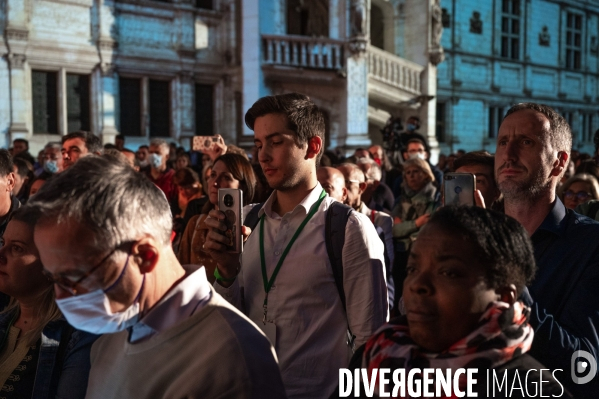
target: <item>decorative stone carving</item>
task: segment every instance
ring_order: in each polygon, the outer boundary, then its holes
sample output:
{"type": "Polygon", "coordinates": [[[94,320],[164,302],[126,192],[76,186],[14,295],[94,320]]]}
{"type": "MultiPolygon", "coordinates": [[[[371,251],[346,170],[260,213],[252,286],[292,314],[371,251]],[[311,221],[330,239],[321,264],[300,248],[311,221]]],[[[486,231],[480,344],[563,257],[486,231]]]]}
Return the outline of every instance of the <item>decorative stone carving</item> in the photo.
{"type": "Polygon", "coordinates": [[[432,38],[431,36],[433,46],[440,46],[443,31],[442,16],[442,11],[440,5],[440,0],[435,0],[435,1],[431,8],[431,18],[432,38]]]}
{"type": "Polygon", "coordinates": [[[351,15],[350,19],[351,23],[351,34],[349,48],[352,53],[360,53],[366,51],[368,40],[367,11],[366,2],[363,0],[352,0],[350,10],[351,15]]]}
{"type": "Polygon", "coordinates": [[[14,40],[17,41],[28,41],[28,30],[23,28],[10,28],[10,27],[6,29],[6,38],[10,41],[14,40]]]}
{"type": "Polygon", "coordinates": [[[550,35],[548,31],[548,27],[547,26],[543,26],[542,30],[543,31],[539,33],[539,45],[549,47],[550,45],[550,35]]]}
{"type": "Polygon", "coordinates": [[[24,69],[24,65],[26,61],[26,56],[23,54],[17,54],[11,53],[7,55],[7,59],[10,65],[11,69],[21,70],[24,69]]]}
{"type": "Polygon", "coordinates": [[[470,32],[473,33],[478,34],[482,34],[483,30],[483,22],[480,17],[480,13],[476,11],[474,11],[471,18],[470,19],[470,32]]]}
{"type": "Polygon", "coordinates": [[[439,47],[435,49],[431,49],[429,52],[429,59],[430,63],[436,66],[445,60],[445,55],[442,47],[439,47]]]}
{"type": "Polygon", "coordinates": [[[443,31],[442,15],[442,11],[440,5],[440,0],[435,0],[431,8],[431,46],[429,50],[429,60],[432,64],[436,66],[444,60],[444,53],[443,49],[441,45],[441,39],[443,31]]]}

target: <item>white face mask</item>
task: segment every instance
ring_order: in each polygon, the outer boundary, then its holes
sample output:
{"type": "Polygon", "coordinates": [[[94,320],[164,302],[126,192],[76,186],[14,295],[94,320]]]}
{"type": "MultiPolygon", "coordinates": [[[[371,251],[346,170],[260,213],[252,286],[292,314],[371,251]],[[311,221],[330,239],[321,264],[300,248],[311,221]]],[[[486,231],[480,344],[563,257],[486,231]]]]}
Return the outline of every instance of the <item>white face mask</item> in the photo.
{"type": "Polygon", "coordinates": [[[145,282],[145,275],[139,292],[133,304],[125,310],[117,313],[112,313],[109,300],[106,293],[118,284],[123,276],[128,265],[129,256],[127,260],[124,268],[117,280],[111,286],[105,290],[99,289],[91,292],[76,296],[72,296],[56,300],[57,305],[69,323],[76,328],[94,334],[100,334],[115,333],[126,329],[134,325],[139,320],[140,307],[138,299],[145,282]]]}
{"type": "Polygon", "coordinates": [[[408,159],[414,159],[419,158],[423,160],[425,160],[425,153],[409,153],[408,157],[410,158],[408,159]]]}

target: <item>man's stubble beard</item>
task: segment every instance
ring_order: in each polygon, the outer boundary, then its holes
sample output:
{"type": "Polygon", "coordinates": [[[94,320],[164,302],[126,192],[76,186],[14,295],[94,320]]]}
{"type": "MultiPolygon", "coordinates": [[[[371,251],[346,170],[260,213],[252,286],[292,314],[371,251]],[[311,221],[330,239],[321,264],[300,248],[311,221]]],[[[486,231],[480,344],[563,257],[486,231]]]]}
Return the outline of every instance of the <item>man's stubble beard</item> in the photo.
{"type": "Polygon", "coordinates": [[[496,183],[505,200],[512,202],[533,202],[544,193],[551,189],[551,180],[543,176],[542,170],[540,170],[536,175],[531,177],[524,181],[506,180],[500,183],[497,178],[496,183]]]}

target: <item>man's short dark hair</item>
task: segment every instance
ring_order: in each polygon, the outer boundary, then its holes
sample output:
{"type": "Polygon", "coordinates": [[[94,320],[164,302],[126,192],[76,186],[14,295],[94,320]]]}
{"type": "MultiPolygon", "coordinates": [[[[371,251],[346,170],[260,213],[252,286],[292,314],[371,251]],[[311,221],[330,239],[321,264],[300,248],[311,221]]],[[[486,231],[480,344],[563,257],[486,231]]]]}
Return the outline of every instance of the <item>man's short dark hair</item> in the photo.
{"type": "Polygon", "coordinates": [[[245,124],[252,130],[254,130],[254,124],[257,118],[270,114],[281,114],[286,116],[288,121],[288,129],[294,132],[296,136],[296,142],[299,146],[303,146],[313,137],[319,136],[322,140],[322,147],[320,152],[316,158],[316,165],[318,166],[324,150],[325,136],[325,122],[323,113],[320,110],[308,96],[297,93],[289,93],[287,94],[262,97],[252,105],[245,115],[245,124]]]}
{"type": "Polygon", "coordinates": [[[494,156],[486,151],[472,151],[474,152],[469,152],[458,158],[454,162],[454,171],[461,167],[466,166],[481,165],[489,167],[493,172],[494,168],[494,156]]]}
{"type": "Polygon", "coordinates": [[[15,142],[16,143],[21,143],[25,144],[26,148],[26,150],[29,150],[29,144],[28,140],[20,138],[18,138],[13,140],[13,146],[15,142]]]}
{"type": "Polygon", "coordinates": [[[0,149],[0,176],[7,176],[9,173],[13,173],[13,161],[12,157],[8,151],[8,150],[4,149],[0,149]]]}
{"type": "Polygon", "coordinates": [[[125,141],[125,136],[123,134],[119,134],[115,136],[115,139],[118,139],[123,141],[124,143],[125,141]]]}
{"type": "Polygon", "coordinates": [[[518,111],[530,109],[542,114],[550,121],[550,129],[549,133],[552,144],[558,151],[563,151],[570,155],[572,148],[572,136],[571,129],[567,121],[553,109],[547,105],[529,102],[525,103],[520,103],[513,106],[508,110],[501,123],[510,115],[518,111]]]}
{"type": "Polygon", "coordinates": [[[488,286],[492,288],[499,288],[514,284],[519,294],[532,280],[536,269],[533,248],[529,237],[522,225],[512,218],[501,213],[472,206],[444,206],[433,214],[427,225],[432,226],[437,226],[453,235],[459,235],[469,242],[475,251],[478,263],[486,267],[486,278],[488,286]]]}
{"type": "Polygon", "coordinates": [[[25,178],[29,176],[29,175],[32,171],[32,165],[26,160],[22,158],[17,157],[13,157],[13,165],[16,166],[17,170],[17,174],[23,178],[25,178]]]}
{"type": "Polygon", "coordinates": [[[63,144],[68,140],[76,138],[80,138],[84,141],[86,146],[89,153],[94,153],[101,154],[103,149],[102,141],[99,137],[87,131],[76,131],[68,134],[62,137],[62,142],[63,144]]]}
{"type": "Polygon", "coordinates": [[[138,147],[138,151],[140,149],[148,149],[149,151],[149,146],[147,145],[141,145],[138,147]]]}

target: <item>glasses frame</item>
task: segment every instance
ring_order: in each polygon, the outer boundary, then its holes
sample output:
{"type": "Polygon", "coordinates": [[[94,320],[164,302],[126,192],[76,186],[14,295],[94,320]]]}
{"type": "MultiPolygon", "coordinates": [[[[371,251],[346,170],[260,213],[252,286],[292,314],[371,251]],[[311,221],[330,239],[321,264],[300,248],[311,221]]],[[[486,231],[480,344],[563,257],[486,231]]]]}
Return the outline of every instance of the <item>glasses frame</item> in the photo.
{"type": "Polygon", "coordinates": [[[593,196],[592,194],[584,191],[574,192],[570,190],[566,190],[564,193],[564,198],[569,198],[573,199],[576,198],[576,199],[581,201],[585,201],[589,198],[592,198],[593,196]],[[580,194],[584,194],[586,196],[583,198],[581,198],[580,194]]]}
{"type": "Polygon", "coordinates": [[[82,283],[86,279],[91,275],[105,263],[123,244],[120,244],[111,251],[97,264],[93,267],[81,277],[74,281],[71,280],[64,276],[56,277],[51,273],[44,269],[43,268],[42,272],[51,283],[59,286],[68,292],[73,296],[77,296],[79,293],[76,287],[82,283]]]}

